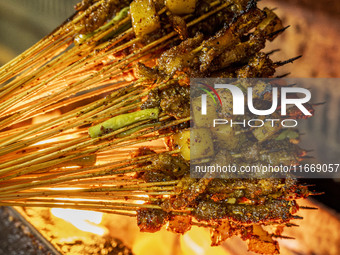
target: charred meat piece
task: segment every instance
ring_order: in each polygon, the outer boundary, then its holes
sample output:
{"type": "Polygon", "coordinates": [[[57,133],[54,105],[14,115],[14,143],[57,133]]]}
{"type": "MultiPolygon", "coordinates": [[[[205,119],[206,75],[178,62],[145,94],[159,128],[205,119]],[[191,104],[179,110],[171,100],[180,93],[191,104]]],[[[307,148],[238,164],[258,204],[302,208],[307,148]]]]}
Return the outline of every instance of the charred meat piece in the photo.
{"type": "Polygon", "coordinates": [[[163,53],[157,61],[157,67],[160,73],[163,73],[169,76],[173,75],[177,72],[182,71],[189,72],[186,74],[194,74],[194,70],[198,69],[199,62],[195,53],[192,52],[195,48],[199,46],[203,40],[203,35],[198,33],[195,37],[187,39],[177,46],[174,47],[163,53]]]}
{"type": "Polygon", "coordinates": [[[175,233],[183,234],[191,229],[192,223],[192,218],[189,216],[184,216],[174,215],[176,216],[171,216],[167,225],[167,229],[175,233]]]}
{"type": "Polygon", "coordinates": [[[150,92],[146,100],[141,107],[142,109],[159,107],[163,112],[168,114],[178,119],[185,118],[190,116],[190,103],[189,105],[190,97],[190,87],[186,86],[181,86],[178,84],[174,84],[162,90],[155,89],[150,92]]]}
{"type": "Polygon", "coordinates": [[[179,119],[181,118],[185,118],[190,116],[190,107],[189,103],[190,99],[190,88],[186,86],[175,85],[166,89],[161,92],[161,97],[160,106],[163,112],[167,113],[172,116],[179,119]]]}
{"type": "Polygon", "coordinates": [[[189,166],[188,162],[183,159],[182,157],[178,156],[173,156],[166,154],[161,154],[155,158],[152,163],[152,167],[156,170],[158,170],[170,176],[178,177],[182,177],[183,176],[189,172],[189,166]]]}
{"type": "Polygon", "coordinates": [[[261,53],[258,53],[254,56],[250,58],[248,64],[236,71],[238,78],[248,78],[265,77],[269,77],[273,76],[275,72],[275,68],[273,63],[270,59],[266,54],[259,52],[261,53]]]}
{"type": "Polygon", "coordinates": [[[137,212],[137,224],[142,232],[149,232],[151,233],[159,231],[166,222],[167,222],[168,218],[168,213],[162,210],[156,209],[139,209],[137,212]]]}
{"type": "Polygon", "coordinates": [[[157,171],[153,170],[151,171],[147,171],[143,173],[142,178],[142,179],[148,183],[157,182],[165,182],[174,180],[175,179],[171,176],[164,173],[160,171],[157,171]]]}
{"type": "Polygon", "coordinates": [[[242,35],[258,25],[264,18],[264,14],[258,9],[253,9],[243,15],[242,15],[231,25],[226,27],[220,31],[213,37],[209,39],[203,43],[203,48],[202,53],[200,56],[200,61],[201,63],[200,70],[204,72],[209,69],[209,67],[214,59],[222,54],[226,50],[241,42],[240,35],[242,35]]]}
{"type": "Polygon", "coordinates": [[[200,201],[195,209],[194,214],[197,220],[201,220],[208,221],[212,220],[229,219],[236,222],[245,223],[253,223],[274,222],[283,223],[288,221],[293,218],[292,215],[294,213],[299,209],[295,201],[287,201],[273,200],[275,201],[264,203],[266,204],[253,206],[254,205],[227,205],[222,203],[218,203],[211,201],[200,201]]]}

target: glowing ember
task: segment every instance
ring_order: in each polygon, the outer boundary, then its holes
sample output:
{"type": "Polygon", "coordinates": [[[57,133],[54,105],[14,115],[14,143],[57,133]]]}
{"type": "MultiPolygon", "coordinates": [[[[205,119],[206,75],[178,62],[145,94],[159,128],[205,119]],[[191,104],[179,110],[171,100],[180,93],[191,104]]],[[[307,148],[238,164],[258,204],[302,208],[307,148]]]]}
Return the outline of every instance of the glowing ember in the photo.
{"type": "Polygon", "coordinates": [[[69,209],[53,208],[52,207],[51,212],[54,216],[61,218],[66,221],[70,223],[79,229],[86,232],[90,232],[101,236],[105,234],[107,231],[106,229],[98,225],[99,224],[101,223],[103,214],[99,212],[89,211],[79,210],[69,209]]]}

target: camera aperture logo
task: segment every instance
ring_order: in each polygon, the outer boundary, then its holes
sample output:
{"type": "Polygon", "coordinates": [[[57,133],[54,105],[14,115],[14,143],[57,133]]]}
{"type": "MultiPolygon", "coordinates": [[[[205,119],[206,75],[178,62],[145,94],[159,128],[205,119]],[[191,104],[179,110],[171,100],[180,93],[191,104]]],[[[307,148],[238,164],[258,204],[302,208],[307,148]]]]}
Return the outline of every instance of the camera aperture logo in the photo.
{"type": "MultiPolygon", "coordinates": [[[[199,83],[205,87],[199,89],[206,93],[201,95],[201,115],[204,116],[208,114],[208,94],[216,106],[217,104],[215,97],[218,99],[222,110],[222,114],[226,107],[223,107],[223,101],[226,101],[232,105],[230,114],[236,116],[243,116],[246,114],[245,107],[246,104],[249,112],[253,115],[260,116],[268,116],[280,112],[282,116],[290,116],[287,112],[288,106],[295,107],[305,116],[313,116],[304,105],[304,104],[309,102],[311,98],[311,92],[305,88],[291,87],[275,87],[271,86],[270,90],[266,89],[263,91],[270,92],[267,94],[271,94],[271,106],[267,109],[257,109],[255,105],[257,96],[259,96],[253,87],[248,87],[246,91],[246,97],[244,91],[235,85],[229,84],[215,84],[214,87],[201,82],[199,83]],[[222,97],[217,90],[223,93],[223,90],[227,90],[231,97],[222,97]],[[301,97],[296,97],[297,93],[301,97]]],[[[214,118],[213,121],[212,126],[223,125],[228,124],[232,126],[235,125],[240,125],[244,127],[258,128],[264,126],[266,122],[270,122],[273,128],[275,124],[279,124],[283,127],[290,128],[295,127],[299,124],[296,119],[282,118],[262,118],[238,120],[236,121],[230,118],[214,118]]]]}
{"type": "Polygon", "coordinates": [[[208,94],[215,104],[216,106],[217,104],[217,103],[214,96],[213,95],[208,89],[210,89],[215,95],[219,101],[221,106],[221,108],[223,104],[221,99],[218,93],[213,87],[209,85],[204,83],[199,83],[202,85],[206,87],[206,88],[199,87],[201,90],[207,93],[202,95],[202,114],[205,115],[206,115],[207,107],[206,103],[207,97],[207,95],[208,94]]]}

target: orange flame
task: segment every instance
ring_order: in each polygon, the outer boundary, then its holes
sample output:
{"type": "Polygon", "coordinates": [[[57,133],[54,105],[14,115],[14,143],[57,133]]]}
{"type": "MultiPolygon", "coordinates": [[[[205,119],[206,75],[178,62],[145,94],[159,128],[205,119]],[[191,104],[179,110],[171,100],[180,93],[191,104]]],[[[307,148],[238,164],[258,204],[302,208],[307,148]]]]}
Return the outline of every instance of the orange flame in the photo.
{"type": "Polygon", "coordinates": [[[61,218],[66,221],[70,223],[77,228],[83,231],[88,232],[102,236],[103,235],[107,233],[107,229],[104,228],[99,225],[101,223],[103,214],[99,212],[81,210],[69,209],[53,208],[52,207],[51,212],[54,216],[61,218]]]}

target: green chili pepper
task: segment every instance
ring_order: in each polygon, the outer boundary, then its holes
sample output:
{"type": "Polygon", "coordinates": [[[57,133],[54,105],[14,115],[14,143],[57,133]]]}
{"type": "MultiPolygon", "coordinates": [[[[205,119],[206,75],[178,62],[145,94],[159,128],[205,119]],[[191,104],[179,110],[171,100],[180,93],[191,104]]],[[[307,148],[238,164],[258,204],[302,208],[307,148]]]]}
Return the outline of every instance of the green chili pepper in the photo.
{"type": "Polygon", "coordinates": [[[135,123],[140,121],[149,120],[154,120],[158,119],[159,112],[159,108],[154,108],[150,109],[147,109],[117,116],[110,119],[104,122],[89,128],[89,134],[91,138],[95,138],[114,131],[121,128],[135,123]]]}
{"type": "MultiPolygon", "coordinates": [[[[80,34],[76,36],[74,42],[78,45],[82,43],[97,33],[103,31],[116,24],[120,21],[127,17],[129,12],[130,7],[125,7],[110,21],[106,24],[105,24],[94,31],[90,33],[86,34],[80,34]]],[[[128,25],[131,26],[131,24],[128,25]]]]}

